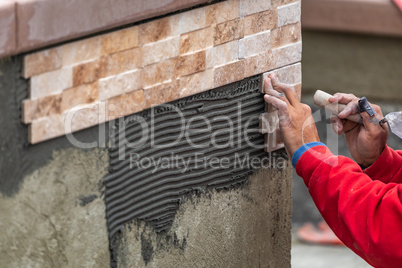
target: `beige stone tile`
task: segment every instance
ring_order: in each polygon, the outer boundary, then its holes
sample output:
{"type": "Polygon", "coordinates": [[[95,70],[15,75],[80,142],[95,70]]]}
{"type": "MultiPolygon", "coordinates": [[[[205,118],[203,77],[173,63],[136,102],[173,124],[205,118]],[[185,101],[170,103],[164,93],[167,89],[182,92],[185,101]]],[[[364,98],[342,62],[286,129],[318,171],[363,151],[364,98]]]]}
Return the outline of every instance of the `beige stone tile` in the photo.
{"type": "Polygon", "coordinates": [[[29,143],[34,144],[47,140],[64,135],[65,134],[64,129],[64,118],[62,114],[55,114],[35,120],[28,126],[28,139],[29,143]]]}
{"type": "Polygon", "coordinates": [[[301,99],[302,83],[298,83],[298,84],[293,85],[294,87],[299,100],[301,99]]]}
{"type": "Polygon", "coordinates": [[[206,11],[205,7],[202,7],[195,9],[181,13],[177,15],[179,19],[179,32],[180,34],[187,33],[200,29],[204,28],[207,26],[206,21],[206,11]]]}
{"type": "Polygon", "coordinates": [[[63,66],[68,66],[73,65],[87,61],[93,60],[100,57],[100,37],[95,37],[89,38],[82,40],[66,44],[61,47],[62,53],[62,58],[63,66]]]}
{"type": "Polygon", "coordinates": [[[73,67],[73,86],[76,86],[88,83],[91,83],[97,80],[101,77],[101,63],[102,65],[101,59],[95,59],[95,60],[87,62],[77,65],[73,67]]]}
{"type": "Polygon", "coordinates": [[[176,65],[177,59],[170,59],[163,62],[152,64],[154,65],[149,65],[145,67],[141,70],[141,75],[143,86],[144,88],[148,87],[174,79],[176,75],[176,65]]]}
{"type": "Polygon", "coordinates": [[[143,90],[139,90],[132,92],[112,98],[107,101],[108,120],[110,120],[142,111],[144,108],[144,94],[143,90]]]}
{"type": "Polygon", "coordinates": [[[74,132],[94,126],[104,123],[106,118],[102,113],[102,104],[98,102],[94,102],[96,103],[84,104],[78,105],[71,109],[67,111],[64,115],[64,130],[66,134],[74,132]]]}
{"type": "Polygon", "coordinates": [[[150,88],[144,89],[144,109],[146,109],[152,107],[169,102],[170,102],[179,98],[179,87],[180,85],[178,80],[174,80],[171,82],[163,83],[150,88]]]}
{"type": "Polygon", "coordinates": [[[146,66],[155,63],[164,61],[164,60],[176,57],[179,55],[179,50],[180,40],[179,35],[175,37],[171,38],[153,43],[147,44],[142,47],[142,66],[146,66]]]}
{"type": "Polygon", "coordinates": [[[137,69],[141,66],[142,57],[141,52],[141,48],[134,48],[131,49],[115,53],[101,58],[101,69],[100,78],[105,77],[116,75],[125,72],[137,69]]]}
{"type": "Polygon", "coordinates": [[[212,27],[208,27],[203,29],[180,35],[180,55],[195,52],[200,50],[204,50],[208,48],[213,46],[213,29],[212,27]]]}
{"type": "Polygon", "coordinates": [[[58,69],[62,67],[62,55],[61,48],[59,47],[45,50],[24,56],[23,63],[23,74],[22,74],[24,78],[29,78],[33,76],[58,69]]]}
{"type": "Polygon", "coordinates": [[[277,27],[277,20],[278,22],[277,13],[277,9],[271,9],[266,11],[257,13],[244,17],[244,35],[246,36],[255,34],[261,32],[273,29],[277,27]]]}
{"type": "Polygon", "coordinates": [[[272,3],[271,3],[273,7],[276,7],[289,4],[292,3],[300,1],[301,0],[271,0],[272,3]]]}
{"type": "Polygon", "coordinates": [[[24,100],[22,103],[22,122],[26,124],[30,123],[34,120],[40,118],[55,114],[61,114],[61,100],[62,102],[61,94],[52,95],[32,100],[24,100]]]}
{"type": "Polygon", "coordinates": [[[204,71],[180,78],[180,81],[179,98],[181,98],[196,94],[210,89],[214,88],[214,71],[213,69],[209,69],[204,71]]]}
{"type": "Polygon", "coordinates": [[[138,26],[134,26],[129,28],[124,29],[105,34],[100,37],[101,43],[101,55],[111,54],[116,52],[125,50],[139,46],[138,33],[138,26]]]}
{"type": "Polygon", "coordinates": [[[198,52],[181,56],[177,59],[176,70],[176,76],[179,77],[184,76],[198,72],[202,71],[206,69],[206,51],[202,51],[198,52]]]}
{"type": "Polygon", "coordinates": [[[239,40],[239,58],[246,58],[257,55],[262,54],[269,51],[270,49],[270,30],[267,31],[248,36],[244,38],[239,40]]]}
{"type": "Polygon", "coordinates": [[[141,78],[141,71],[137,69],[138,70],[130,71],[114,76],[105,78],[99,80],[99,100],[106,100],[119,95],[140,89],[142,87],[141,78]]]}
{"type": "Polygon", "coordinates": [[[150,22],[145,23],[138,26],[139,38],[139,44],[142,45],[159,41],[160,40],[167,39],[167,38],[172,36],[172,18],[173,17],[169,16],[164,18],[150,21],[150,22]]]}
{"type": "Polygon", "coordinates": [[[288,45],[278,48],[272,50],[273,55],[276,60],[276,68],[278,68],[295,63],[301,61],[302,51],[302,44],[303,43],[300,42],[288,45]]]}
{"type": "Polygon", "coordinates": [[[238,60],[239,48],[239,40],[229,42],[211,48],[206,51],[206,59],[207,63],[206,67],[207,69],[221,66],[238,60]]]}
{"type": "MultiPolygon", "coordinates": [[[[300,84],[302,81],[301,63],[298,63],[291,65],[268,72],[263,74],[261,80],[262,85],[263,81],[269,76],[269,74],[273,73],[279,78],[281,82],[294,85],[296,84],[300,84]]],[[[263,94],[263,86],[261,86],[262,92],[263,94]]]]}
{"type": "Polygon", "coordinates": [[[300,22],[298,23],[292,24],[280,27],[275,29],[271,31],[271,49],[276,48],[301,41],[301,26],[300,22]]]}
{"type": "Polygon", "coordinates": [[[208,25],[221,23],[235,19],[239,17],[239,0],[229,0],[206,6],[206,24],[208,25]]]}
{"type": "Polygon", "coordinates": [[[76,105],[92,103],[98,101],[99,97],[99,90],[98,81],[90,84],[86,84],[64,90],[61,94],[62,98],[61,103],[61,111],[63,112],[72,108],[76,106],[76,105]]]}
{"type": "Polygon", "coordinates": [[[72,87],[73,81],[73,73],[71,67],[61,69],[45,73],[31,77],[30,84],[30,99],[42,97],[61,92],[65,89],[72,87]]]}
{"type": "Polygon", "coordinates": [[[276,63],[277,59],[276,59],[271,51],[265,53],[251,57],[245,59],[245,77],[249,77],[266,72],[270,70],[275,69],[277,64],[276,63]]]}
{"type": "Polygon", "coordinates": [[[255,13],[261,12],[267,10],[269,10],[271,6],[271,0],[240,0],[240,16],[242,17],[255,13]]]}
{"type": "Polygon", "coordinates": [[[218,87],[232,83],[244,79],[244,73],[245,67],[244,60],[241,60],[221,67],[219,67],[214,70],[214,87],[218,87]]]}
{"type": "Polygon", "coordinates": [[[12,54],[16,52],[17,40],[16,27],[16,18],[15,5],[14,1],[0,1],[0,23],[1,35],[2,37],[0,43],[0,57],[12,54]]]}
{"type": "Polygon", "coordinates": [[[301,13],[301,5],[300,1],[298,2],[297,2],[282,6],[278,7],[278,26],[280,27],[285,25],[290,24],[296,23],[300,21],[301,13]]]}
{"type": "Polygon", "coordinates": [[[214,45],[218,45],[221,44],[235,40],[242,38],[244,35],[244,28],[243,19],[236,19],[231,21],[230,21],[219,24],[215,26],[214,33],[214,45]]]}

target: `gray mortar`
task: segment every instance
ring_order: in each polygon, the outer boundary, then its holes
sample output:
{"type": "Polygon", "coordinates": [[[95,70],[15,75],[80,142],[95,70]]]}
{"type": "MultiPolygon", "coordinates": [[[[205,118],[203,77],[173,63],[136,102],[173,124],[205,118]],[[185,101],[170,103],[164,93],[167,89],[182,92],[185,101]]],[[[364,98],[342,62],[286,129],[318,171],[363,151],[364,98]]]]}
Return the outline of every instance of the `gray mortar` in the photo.
{"type": "MultiPolygon", "coordinates": [[[[52,158],[53,151],[56,149],[64,149],[73,147],[65,136],[34,145],[29,145],[27,141],[28,135],[28,126],[21,123],[21,102],[28,97],[28,80],[21,79],[21,66],[22,56],[18,56],[0,60],[0,98],[1,102],[0,109],[0,124],[1,128],[0,135],[0,193],[7,196],[12,196],[16,194],[25,176],[31,173],[35,170],[47,164],[52,158]]],[[[74,134],[77,140],[84,142],[98,141],[99,131],[99,127],[94,127],[74,134]]]]}

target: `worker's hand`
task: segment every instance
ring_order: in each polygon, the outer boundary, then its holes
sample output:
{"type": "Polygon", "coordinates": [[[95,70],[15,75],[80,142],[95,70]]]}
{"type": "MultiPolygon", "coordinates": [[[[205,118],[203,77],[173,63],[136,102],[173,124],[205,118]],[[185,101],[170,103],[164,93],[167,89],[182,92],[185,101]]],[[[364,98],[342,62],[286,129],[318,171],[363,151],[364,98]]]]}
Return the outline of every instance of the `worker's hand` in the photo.
{"type": "Polygon", "coordinates": [[[335,132],[340,135],[344,132],[347,145],[352,156],[356,162],[364,167],[367,167],[374,163],[380,155],[385,147],[388,136],[388,125],[384,124],[380,125],[379,122],[384,117],[379,106],[370,103],[376,113],[372,118],[366,111],[360,114],[363,119],[363,125],[344,119],[350,115],[359,113],[359,109],[358,104],[359,98],[351,94],[337,93],[328,100],[332,103],[337,103],[346,104],[345,109],[337,116],[332,116],[331,119],[332,126],[335,132]]]}
{"type": "Polygon", "coordinates": [[[290,85],[282,83],[279,80],[274,74],[270,74],[268,78],[264,82],[264,88],[265,94],[264,98],[266,102],[273,105],[278,110],[281,133],[285,146],[290,157],[292,157],[295,151],[304,144],[311,142],[320,141],[316,127],[312,116],[311,109],[308,105],[300,103],[297,97],[294,87],[290,85]]]}

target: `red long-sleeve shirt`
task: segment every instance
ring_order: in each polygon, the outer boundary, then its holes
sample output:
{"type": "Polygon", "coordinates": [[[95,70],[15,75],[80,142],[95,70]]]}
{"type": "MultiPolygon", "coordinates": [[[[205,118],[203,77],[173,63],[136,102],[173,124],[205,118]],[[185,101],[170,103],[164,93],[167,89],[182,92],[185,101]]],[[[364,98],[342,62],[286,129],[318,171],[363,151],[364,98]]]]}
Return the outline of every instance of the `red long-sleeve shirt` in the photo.
{"type": "Polygon", "coordinates": [[[334,156],[327,147],[316,143],[296,153],[292,160],[297,172],[303,179],[317,207],[328,224],[334,232],[343,242],[347,246],[369,263],[375,267],[402,267],[402,151],[395,151],[386,146],[381,155],[373,165],[363,171],[360,166],[350,159],[343,156],[334,156]]]}

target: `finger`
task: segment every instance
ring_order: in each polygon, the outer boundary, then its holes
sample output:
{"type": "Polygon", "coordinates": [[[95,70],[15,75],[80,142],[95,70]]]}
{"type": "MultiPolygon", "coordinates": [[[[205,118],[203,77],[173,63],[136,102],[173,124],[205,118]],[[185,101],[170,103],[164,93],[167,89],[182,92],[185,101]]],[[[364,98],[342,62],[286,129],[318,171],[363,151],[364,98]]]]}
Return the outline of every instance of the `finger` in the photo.
{"type": "Polygon", "coordinates": [[[289,102],[292,106],[296,106],[300,103],[297,97],[297,95],[295,91],[293,86],[280,82],[279,78],[274,74],[272,72],[269,76],[270,80],[271,78],[273,88],[277,91],[283,93],[288,100],[289,102]]]}
{"type": "Polygon", "coordinates": [[[270,78],[266,78],[264,81],[264,92],[267,94],[268,91],[273,90],[274,90],[272,85],[271,80],[270,78]]]}
{"type": "Polygon", "coordinates": [[[379,135],[383,129],[380,125],[379,122],[382,118],[378,118],[380,117],[377,112],[375,115],[371,116],[366,112],[363,112],[359,114],[362,116],[363,120],[363,124],[365,129],[371,134],[375,136],[375,135],[379,135]]]}
{"type": "Polygon", "coordinates": [[[336,93],[336,94],[329,98],[329,102],[334,103],[348,104],[350,102],[354,100],[358,100],[359,98],[352,94],[340,93],[336,93]]]}
{"type": "Polygon", "coordinates": [[[341,120],[338,116],[332,115],[330,119],[331,123],[331,125],[334,131],[337,135],[341,135],[343,131],[343,124],[341,120]]]}
{"type": "Polygon", "coordinates": [[[344,119],[351,115],[359,113],[358,99],[356,98],[348,103],[345,107],[338,115],[339,118],[344,119]]]}
{"type": "Polygon", "coordinates": [[[280,122],[280,124],[282,124],[286,125],[290,123],[290,117],[288,108],[288,104],[284,101],[277,98],[269,95],[265,95],[264,98],[266,102],[272,105],[278,110],[278,114],[280,122]]]}

